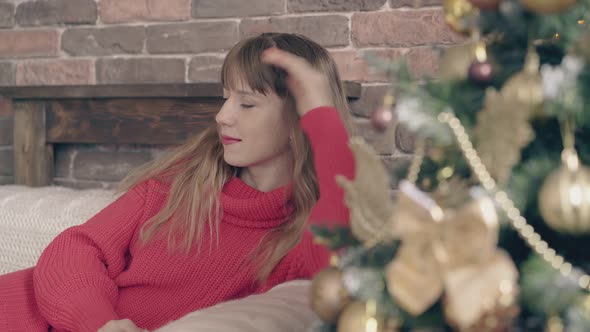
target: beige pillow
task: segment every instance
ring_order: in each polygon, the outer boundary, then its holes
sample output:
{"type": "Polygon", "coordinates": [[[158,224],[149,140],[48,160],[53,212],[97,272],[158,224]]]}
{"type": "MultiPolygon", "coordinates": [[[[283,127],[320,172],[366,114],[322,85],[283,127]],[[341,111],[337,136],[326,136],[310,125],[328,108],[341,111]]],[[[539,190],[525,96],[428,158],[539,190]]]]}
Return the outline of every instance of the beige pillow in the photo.
{"type": "Polygon", "coordinates": [[[253,295],[240,299],[221,303],[211,307],[188,314],[178,320],[171,322],[155,331],[158,332],[211,332],[215,331],[232,332],[278,331],[285,332],[306,331],[316,319],[315,315],[310,308],[309,303],[310,280],[295,280],[278,285],[266,293],[253,295]]]}
{"type": "Polygon", "coordinates": [[[34,188],[15,185],[2,185],[0,189],[0,275],[34,266],[43,250],[57,235],[67,228],[84,223],[103,208],[116,199],[113,191],[97,189],[89,190],[76,190],[68,188],[53,186],[34,188]]]}

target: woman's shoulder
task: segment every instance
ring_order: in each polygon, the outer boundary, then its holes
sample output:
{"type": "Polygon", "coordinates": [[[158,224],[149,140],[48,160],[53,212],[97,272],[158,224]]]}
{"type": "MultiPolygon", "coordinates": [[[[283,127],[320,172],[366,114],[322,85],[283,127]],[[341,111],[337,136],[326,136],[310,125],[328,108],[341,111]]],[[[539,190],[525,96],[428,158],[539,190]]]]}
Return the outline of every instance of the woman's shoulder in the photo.
{"type": "Polygon", "coordinates": [[[140,182],[131,187],[127,192],[127,194],[132,194],[146,201],[150,201],[164,199],[169,195],[171,184],[168,182],[160,179],[152,178],[148,179],[140,182]]]}

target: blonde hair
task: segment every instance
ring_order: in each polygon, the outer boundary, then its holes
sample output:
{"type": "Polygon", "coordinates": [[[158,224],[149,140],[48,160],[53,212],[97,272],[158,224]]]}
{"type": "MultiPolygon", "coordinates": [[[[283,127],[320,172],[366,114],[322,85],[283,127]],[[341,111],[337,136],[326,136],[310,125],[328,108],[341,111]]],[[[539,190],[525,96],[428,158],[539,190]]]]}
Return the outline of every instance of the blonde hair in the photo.
{"type": "MultiPolygon", "coordinates": [[[[334,103],[349,131],[351,126],[348,104],[334,61],[324,48],[304,36],[281,33],[266,33],[239,42],[229,52],[224,61],[221,72],[222,85],[228,89],[240,83],[246,84],[255,91],[265,94],[272,91],[286,100],[289,110],[283,114],[293,123],[290,144],[294,157],[293,180],[291,203],[294,209],[289,221],[283,223],[270,231],[252,254],[249,262],[255,262],[258,283],[263,283],[276,265],[300,240],[311,210],[320,195],[313,162],[313,156],[308,139],[298,124],[299,117],[295,109],[295,103],[286,86],[284,70],[260,63],[261,52],[271,47],[276,47],[306,59],[311,65],[329,78],[334,103]]],[[[207,225],[209,230],[209,236],[212,241],[214,232],[218,242],[219,223],[222,217],[220,194],[225,183],[238,174],[239,169],[226,163],[223,157],[223,148],[218,136],[215,123],[199,135],[173,150],[163,159],[153,161],[129,175],[122,183],[121,190],[126,190],[148,179],[154,179],[170,184],[170,190],[164,208],[146,222],[141,229],[140,240],[145,243],[163,231],[165,224],[169,248],[182,248],[188,253],[196,240],[198,250],[207,225]]]]}

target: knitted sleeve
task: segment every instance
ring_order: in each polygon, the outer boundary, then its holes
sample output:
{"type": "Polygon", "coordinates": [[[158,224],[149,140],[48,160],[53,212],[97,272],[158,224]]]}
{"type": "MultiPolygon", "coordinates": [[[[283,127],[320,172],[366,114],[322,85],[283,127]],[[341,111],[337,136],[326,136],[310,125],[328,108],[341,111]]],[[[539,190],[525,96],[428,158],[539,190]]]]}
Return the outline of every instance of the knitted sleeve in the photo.
{"type": "MultiPolygon", "coordinates": [[[[309,224],[324,225],[348,225],[349,217],[348,209],[344,203],[344,190],[336,183],[335,176],[339,174],[351,179],[354,177],[355,167],[353,154],[348,145],[349,136],[336,109],[331,107],[319,107],[305,114],[301,120],[301,125],[308,137],[313,151],[315,168],[319,185],[320,196],[310,215],[309,224]]],[[[296,249],[300,252],[311,275],[329,264],[329,251],[323,246],[313,243],[313,236],[309,229],[304,234],[301,243],[296,249]]]]}
{"type": "Polygon", "coordinates": [[[143,183],[130,190],[83,224],[69,228],[56,237],[43,252],[34,271],[33,282],[37,304],[42,314],[54,328],[75,331],[96,331],[108,321],[119,318],[114,309],[118,296],[118,288],[112,279],[126,268],[126,255],[133,235],[144,213],[144,204],[148,184],[143,183]]]}

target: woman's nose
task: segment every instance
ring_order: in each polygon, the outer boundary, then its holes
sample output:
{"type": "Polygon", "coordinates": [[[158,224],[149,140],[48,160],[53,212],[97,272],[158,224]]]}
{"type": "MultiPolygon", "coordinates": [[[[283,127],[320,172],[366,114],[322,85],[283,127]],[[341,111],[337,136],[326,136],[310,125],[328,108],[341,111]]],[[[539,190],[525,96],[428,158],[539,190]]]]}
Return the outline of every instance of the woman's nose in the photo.
{"type": "Polygon", "coordinates": [[[219,111],[218,112],[215,117],[215,121],[220,125],[231,125],[233,121],[232,119],[233,117],[231,114],[230,103],[226,100],[219,111]]]}

